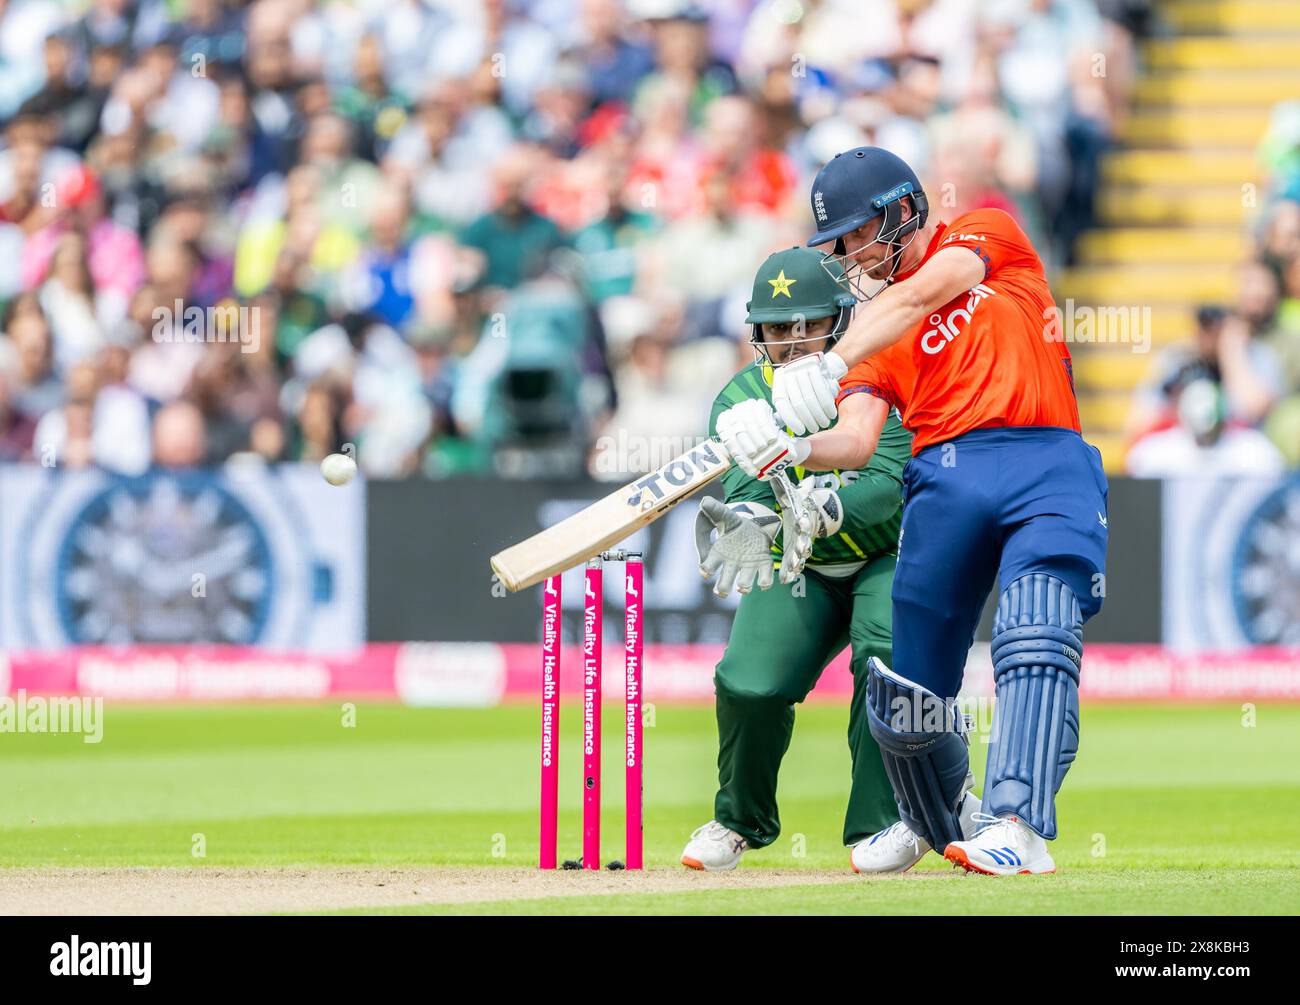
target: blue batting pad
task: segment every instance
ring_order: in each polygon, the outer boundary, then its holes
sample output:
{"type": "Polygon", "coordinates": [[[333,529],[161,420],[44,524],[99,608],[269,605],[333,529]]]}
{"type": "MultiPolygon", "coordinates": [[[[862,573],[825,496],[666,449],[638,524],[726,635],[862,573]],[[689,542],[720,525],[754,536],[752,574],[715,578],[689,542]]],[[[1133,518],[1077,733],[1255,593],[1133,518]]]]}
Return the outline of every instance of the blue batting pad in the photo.
{"type": "Polygon", "coordinates": [[[983,812],[993,815],[1015,815],[1049,841],[1057,835],[1054,797],[1077,753],[1079,738],[1078,682],[1081,662],[1083,617],[1078,602],[1067,583],[1045,573],[1032,573],[1015,580],[1003,592],[994,624],[992,647],[997,706],[983,800],[983,812]]]}
{"type": "Polygon", "coordinates": [[[880,747],[885,769],[891,783],[902,820],[940,852],[951,842],[962,839],[958,809],[968,771],[968,747],[960,729],[962,720],[953,701],[938,698],[934,693],[890,671],[876,658],[868,662],[867,707],[870,731],[880,747]]]}

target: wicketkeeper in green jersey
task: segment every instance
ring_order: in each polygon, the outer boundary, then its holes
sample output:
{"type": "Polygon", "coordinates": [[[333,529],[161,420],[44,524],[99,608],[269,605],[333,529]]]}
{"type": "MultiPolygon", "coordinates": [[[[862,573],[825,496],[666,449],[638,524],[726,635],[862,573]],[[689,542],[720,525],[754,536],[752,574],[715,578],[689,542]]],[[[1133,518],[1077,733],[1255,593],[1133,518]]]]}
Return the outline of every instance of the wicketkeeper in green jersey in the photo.
{"type": "MultiPolygon", "coordinates": [[[[774,573],[793,528],[769,482],[756,480],[734,465],[723,477],[724,500],[705,497],[697,517],[696,536],[702,573],[716,582],[714,591],[724,596],[733,588],[742,595],[725,653],[715,672],[719,783],[713,820],[694,832],[680,859],[687,867],[716,871],[734,869],[745,851],[771,845],[781,832],[776,795],[779,767],[791,740],[796,704],[804,700],[829,662],[849,644],[854,685],[847,732],[853,770],[843,833],[855,872],[888,872],[909,869],[927,850],[902,822],[864,708],[867,659],[891,660],[891,591],[902,515],[903,470],[911,454],[911,437],[893,410],[884,422],[875,451],[865,469],[809,474],[792,467],[800,509],[811,516],[812,549],[800,548],[804,572],[791,582],[777,582],[774,573]]],[[[770,407],[772,368],[831,346],[850,321],[855,301],[838,266],[815,250],[797,247],[771,255],[758,270],[748,308],[757,360],[735,375],[714,401],[709,431],[725,443],[744,429],[725,414],[735,407],[770,407]]]]}

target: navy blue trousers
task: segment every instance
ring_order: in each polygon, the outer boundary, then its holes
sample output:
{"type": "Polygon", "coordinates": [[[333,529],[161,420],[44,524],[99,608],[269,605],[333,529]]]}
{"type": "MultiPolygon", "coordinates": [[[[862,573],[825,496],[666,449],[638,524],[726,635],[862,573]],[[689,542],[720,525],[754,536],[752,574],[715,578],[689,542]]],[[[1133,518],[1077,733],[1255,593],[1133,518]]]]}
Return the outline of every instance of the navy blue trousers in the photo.
{"type": "Polygon", "coordinates": [[[947,699],[959,692],[967,654],[988,595],[996,579],[1000,591],[1023,575],[1037,571],[1055,576],[1071,587],[1086,619],[1099,611],[1105,591],[1104,575],[1107,540],[1107,484],[1098,451],[1072,430],[1049,427],[1013,427],[972,431],[945,443],[930,446],[911,459],[905,471],[905,506],[898,562],[893,585],[893,670],[947,699]]]}

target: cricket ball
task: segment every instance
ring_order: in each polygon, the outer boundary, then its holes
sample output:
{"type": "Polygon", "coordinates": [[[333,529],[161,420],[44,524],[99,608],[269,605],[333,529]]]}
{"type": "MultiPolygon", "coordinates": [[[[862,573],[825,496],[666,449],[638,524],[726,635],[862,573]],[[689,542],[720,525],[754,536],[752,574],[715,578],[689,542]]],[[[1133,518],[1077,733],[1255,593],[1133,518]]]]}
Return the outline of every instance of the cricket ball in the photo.
{"type": "Polygon", "coordinates": [[[332,485],[341,486],[351,481],[357,473],[357,464],[350,456],[339,453],[333,453],[324,458],[320,466],[321,473],[325,480],[332,485]]]}

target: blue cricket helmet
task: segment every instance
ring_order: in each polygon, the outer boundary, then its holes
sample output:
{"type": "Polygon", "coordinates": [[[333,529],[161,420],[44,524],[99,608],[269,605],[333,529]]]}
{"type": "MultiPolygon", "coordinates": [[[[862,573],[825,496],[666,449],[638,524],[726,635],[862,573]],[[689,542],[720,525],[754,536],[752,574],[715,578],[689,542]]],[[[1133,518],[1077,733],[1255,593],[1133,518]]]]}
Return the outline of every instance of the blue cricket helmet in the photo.
{"type": "Polygon", "coordinates": [[[861,299],[869,299],[859,289],[860,277],[855,275],[850,252],[844,245],[844,237],[878,216],[884,216],[877,241],[896,246],[893,256],[895,271],[905,243],[900,239],[913,235],[925,226],[928,215],[928,201],[915,172],[898,156],[882,148],[863,146],[837,154],[818,173],[812,185],[811,200],[817,231],[806,243],[810,247],[836,242],[832,255],[841,259],[852,286],[861,299]],[[905,222],[902,218],[902,201],[910,198],[913,212],[905,222]]]}

